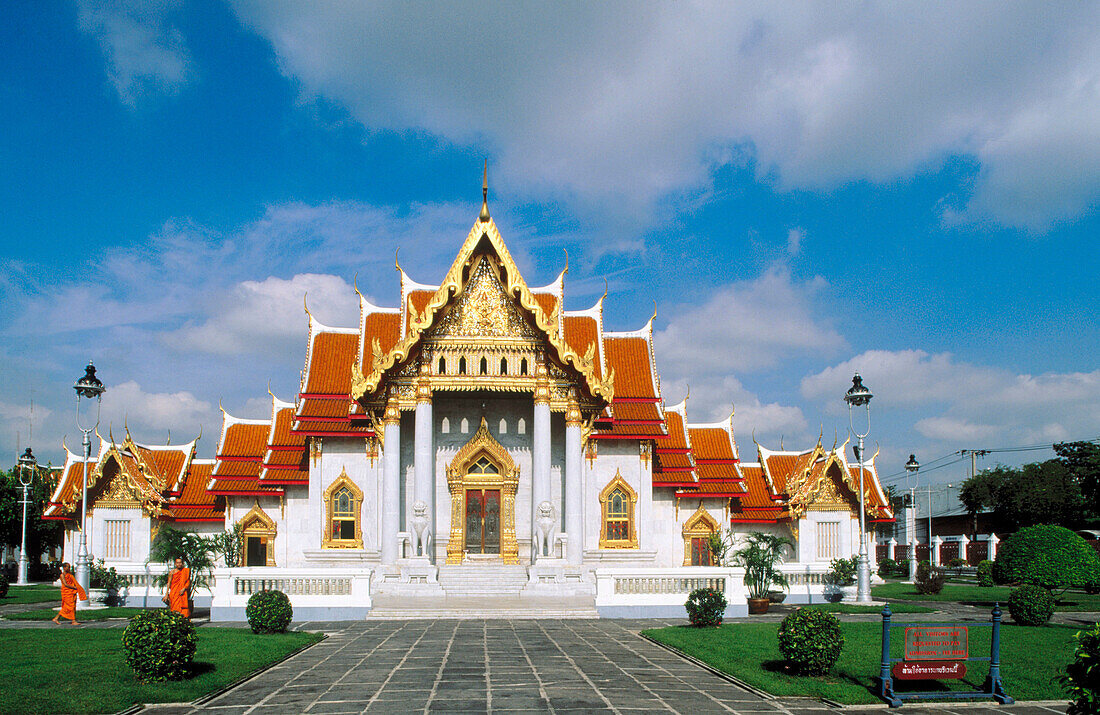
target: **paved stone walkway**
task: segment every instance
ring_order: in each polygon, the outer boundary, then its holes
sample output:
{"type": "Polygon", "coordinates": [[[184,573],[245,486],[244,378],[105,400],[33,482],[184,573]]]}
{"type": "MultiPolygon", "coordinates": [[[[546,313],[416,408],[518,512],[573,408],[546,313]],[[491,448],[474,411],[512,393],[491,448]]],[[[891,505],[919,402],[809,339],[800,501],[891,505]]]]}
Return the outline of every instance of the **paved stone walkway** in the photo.
{"type": "MultiPolygon", "coordinates": [[[[666,625],[659,621],[578,620],[427,620],[402,622],[388,621],[322,624],[308,623],[297,627],[328,632],[330,638],[229,691],[215,697],[199,707],[184,705],[152,706],[145,711],[162,715],[270,715],[286,713],[441,712],[573,712],[786,713],[792,715],[825,715],[839,710],[810,699],[765,699],[637,636],[638,629],[666,625]]],[[[968,715],[1048,715],[1065,711],[1059,705],[994,706],[985,705],[905,706],[905,715],[964,713],[968,715]]]]}

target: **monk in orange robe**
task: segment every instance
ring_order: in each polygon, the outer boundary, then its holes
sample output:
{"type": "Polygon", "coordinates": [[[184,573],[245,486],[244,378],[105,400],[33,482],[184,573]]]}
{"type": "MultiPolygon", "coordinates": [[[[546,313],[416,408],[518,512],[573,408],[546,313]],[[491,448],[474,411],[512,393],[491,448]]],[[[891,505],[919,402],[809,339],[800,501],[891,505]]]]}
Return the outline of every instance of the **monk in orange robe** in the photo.
{"type": "Polygon", "coordinates": [[[60,579],[61,585],[61,596],[62,604],[58,614],[53,620],[54,624],[59,624],[59,618],[63,617],[71,620],[74,626],[81,624],[75,619],[77,599],[87,601],[87,595],[72,573],[70,564],[66,562],[62,564],[62,571],[60,579]]]}
{"type": "Polygon", "coordinates": [[[170,610],[178,612],[185,617],[190,618],[191,613],[190,606],[190,597],[191,585],[190,570],[185,566],[182,558],[176,558],[174,568],[170,575],[165,595],[163,599],[170,610]]]}

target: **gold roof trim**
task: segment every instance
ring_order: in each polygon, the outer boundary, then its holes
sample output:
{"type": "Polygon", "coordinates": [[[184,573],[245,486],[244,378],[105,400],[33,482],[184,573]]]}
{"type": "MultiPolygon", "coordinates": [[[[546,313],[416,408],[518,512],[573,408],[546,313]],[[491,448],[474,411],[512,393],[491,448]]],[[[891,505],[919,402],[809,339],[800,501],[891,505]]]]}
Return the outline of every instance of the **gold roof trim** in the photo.
{"type": "Polygon", "coordinates": [[[376,391],[387,371],[410,356],[419,343],[425,330],[430,327],[438,311],[445,306],[461,291],[463,271],[469,265],[474,252],[483,237],[488,239],[507,275],[506,291],[509,296],[517,298],[520,305],[532,315],[537,328],[544,333],[562,363],[572,366],[584,378],[590,394],[597,396],[610,403],[614,393],[614,373],[602,381],[596,376],[591,359],[586,360],[571,350],[559,330],[561,306],[560,299],[553,313],[548,317],[538,303],[511,256],[493,220],[478,220],[470,231],[446,276],[421,313],[413,315],[405,335],[388,353],[383,354],[376,340],[372,346],[368,373],[358,361],[352,365],[351,398],[357,400],[376,391]]]}

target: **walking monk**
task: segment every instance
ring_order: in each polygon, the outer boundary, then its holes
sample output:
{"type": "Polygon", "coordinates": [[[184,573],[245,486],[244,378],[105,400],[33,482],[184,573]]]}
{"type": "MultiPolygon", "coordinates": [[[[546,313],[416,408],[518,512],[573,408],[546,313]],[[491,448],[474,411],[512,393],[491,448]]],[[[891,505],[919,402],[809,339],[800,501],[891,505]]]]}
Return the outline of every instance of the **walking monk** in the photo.
{"type": "Polygon", "coordinates": [[[183,558],[176,558],[174,568],[170,574],[164,600],[170,610],[175,611],[186,617],[190,618],[191,614],[190,607],[190,592],[191,588],[190,569],[184,566],[183,558]]]}
{"type": "Polygon", "coordinates": [[[87,595],[72,573],[70,564],[66,562],[62,564],[62,572],[60,577],[61,587],[61,597],[62,603],[59,613],[52,620],[55,624],[59,624],[59,618],[63,617],[71,620],[74,626],[81,624],[75,619],[77,599],[86,600],[87,595]]]}

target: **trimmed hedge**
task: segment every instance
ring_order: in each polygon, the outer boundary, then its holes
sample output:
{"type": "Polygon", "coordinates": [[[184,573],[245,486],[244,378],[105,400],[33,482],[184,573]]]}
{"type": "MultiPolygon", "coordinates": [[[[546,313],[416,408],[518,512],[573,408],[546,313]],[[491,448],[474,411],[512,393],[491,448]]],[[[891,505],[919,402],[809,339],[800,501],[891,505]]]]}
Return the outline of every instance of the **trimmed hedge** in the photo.
{"type": "Polygon", "coordinates": [[[0,599],[6,596],[8,592],[10,584],[9,580],[6,574],[0,573],[0,599]]]}
{"type": "Polygon", "coordinates": [[[292,620],[293,612],[292,607],[288,597],[283,592],[276,590],[263,590],[255,593],[250,597],[246,607],[246,616],[253,633],[284,633],[292,620]]]}
{"type": "Polygon", "coordinates": [[[697,627],[715,627],[721,625],[727,604],[725,597],[721,592],[710,588],[701,588],[692,591],[685,605],[690,623],[697,627]]]}
{"type": "Polygon", "coordinates": [[[1038,525],[1022,529],[1005,539],[999,546],[993,568],[993,579],[999,584],[1031,584],[1044,587],[1048,590],[1093,587],[1100,581],[1100,556],[1082,537],[1063,527],[1051,525],[1038,525]]]}
{"type": "Polygon", "coordinates": [[[799,608],[786,616],[779,627],[778,636],[779,647],[788,667],[792,672],[803,675],[826,675],[840,656],[844,641],[840,628],[840,621],[835,615],[821,610],[799,608]]]}
{"type": "Polygon", "coordinates": [[[145,611],[131,618],[122,638],[127,662],[140,680],[145,681],[179,680],[188,677],[196,650],[195,629],[190,620],[176,612],[165,609],[145,611]]]}
{"type": "Polygon", "coordinates": [[[879,576],[885,578],[894,574],[897,570],[897,562],[889,558],[885,558],[879,562],[877,572],[879,576]]]}
{"type": "Polygon", "coordinates": [[[987,560],[982,560],[977,567],[977,585],[980,587],[991,587],[995,584],[992,573],[993,567],[993,561],[987,560]]]}
{"type": "Polygon", "coordinates": [[[1009,611],[1013,619],[1017,624],[1025,626],[1040,626],[1046,624],[1054,613],[1055,600],[1050,591],[1040,586],[1025,584],[1013,590],[1010,596],[1008,605],[1009,611]]]}

